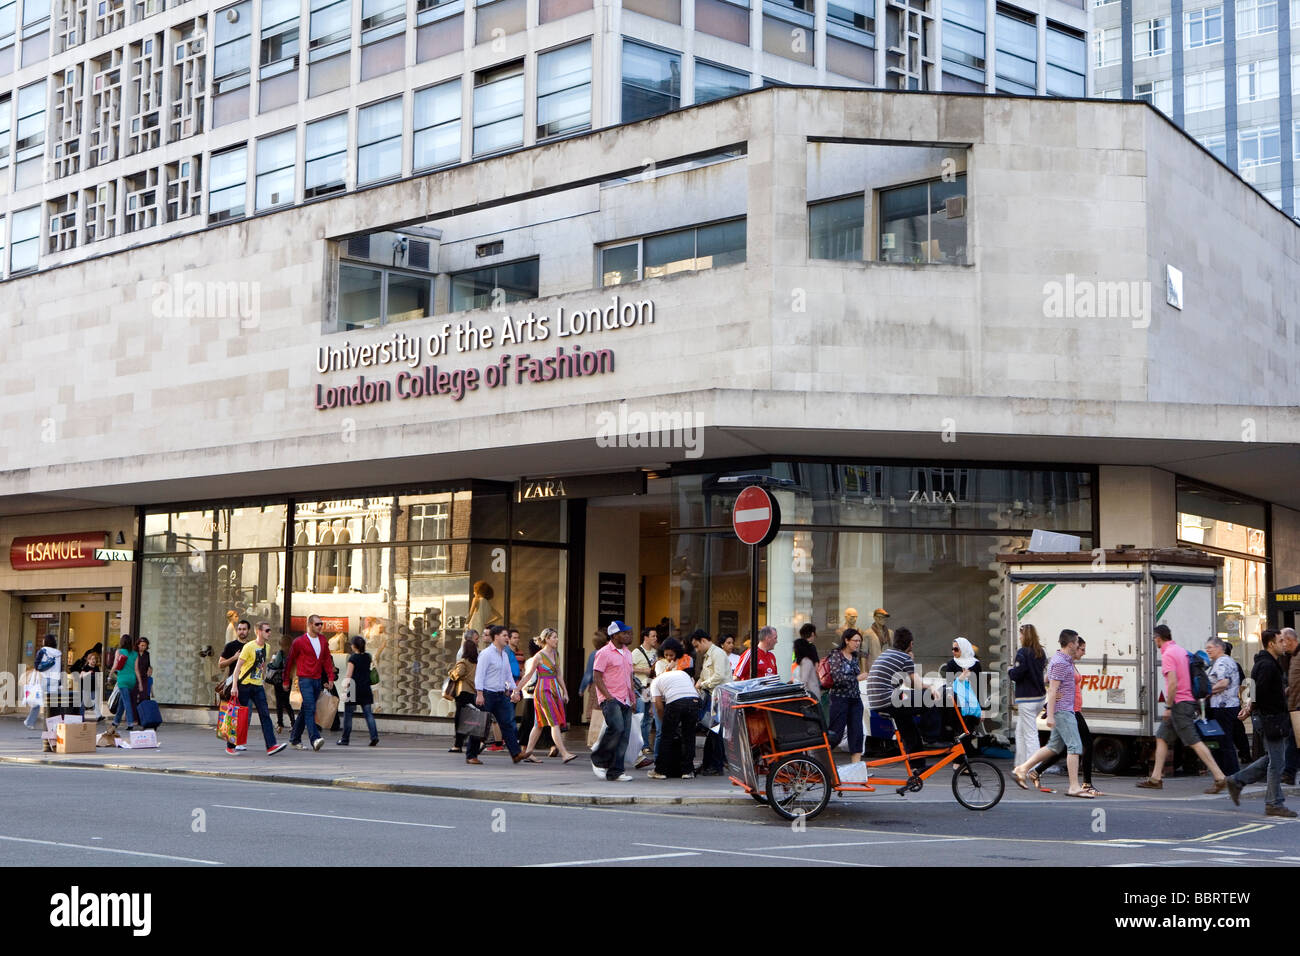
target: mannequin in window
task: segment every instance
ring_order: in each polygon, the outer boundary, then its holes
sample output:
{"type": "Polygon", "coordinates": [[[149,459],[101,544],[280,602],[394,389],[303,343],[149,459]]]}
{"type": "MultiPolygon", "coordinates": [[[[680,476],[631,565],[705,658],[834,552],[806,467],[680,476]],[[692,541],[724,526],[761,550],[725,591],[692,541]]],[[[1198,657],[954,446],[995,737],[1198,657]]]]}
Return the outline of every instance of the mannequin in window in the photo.
{"type": "Polygon", "coordinates": [[[469,611],[469,619],[467,627],[482,633],[488,625],[501,622],[503,618],[492,604],[494,590],[488,582],[481,580],[474,583],[473,588],[473,596],[469,611]]]}

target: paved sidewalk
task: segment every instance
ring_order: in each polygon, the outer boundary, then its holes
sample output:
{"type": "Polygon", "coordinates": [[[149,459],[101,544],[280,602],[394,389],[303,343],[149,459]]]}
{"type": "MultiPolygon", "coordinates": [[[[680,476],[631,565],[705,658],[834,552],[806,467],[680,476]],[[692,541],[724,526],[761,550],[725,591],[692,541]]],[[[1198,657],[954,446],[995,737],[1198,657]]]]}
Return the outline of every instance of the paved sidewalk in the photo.
{"type": "MultiPolygon", "coordinates": [[[[39,732],[28,730],[17,716],[0,717],[0,763],[43,764],[203,776],[533,803],[575,804],[718,805],[753,806],[751,799],[725,778],[702,777],[691,780],[651,781],[644,771],[628,770],[634,780],[620,784],[597,780],[591,770],[583,730],[565,737],[579,757],[567,766],[539,751],[543,765],[512,764],[506,752],[482,754],[483,766],[468,766],[463,755],[448,753],[449,737],[385,733],[376,748],[368,747],[364,723],[354,727],[353,742],[346,748],[335,745],[338,734],[327,734],[321,752],[286,750],[271,758],[264,753],[259,727],[250,727],[248,751],[229,757],[209,726],[165,723],[158,731],[160,747],[155,750],[98,749],[92,754],[59,755],[42,753],[39,732]]],[[[1226,797],[1203,796],[1209,777],[1167,778],[1163,792],[1136,790],[1137,777],[1099,778],[1096,783],[1107,794],[1097,804],[1128,797],[1228,803],[1226,797]]],[[[1007,781],[1003,803],[1032,800],[1074,805],[1083,802],[1064,798],[1065,777],[1048,776],[1043,781],[1059,791],[1055,794],[1030,793],[1017,788],[1010,774],[1010,761],[996,760],[1007,781]]],[[[930,779],[922,793],[907,795],[908,802],[953,802],[949,777],[945,771],[930,779]]],[[[877,793],[855,799],[898,801],[891,788],[882,787],[877,793]]]]}

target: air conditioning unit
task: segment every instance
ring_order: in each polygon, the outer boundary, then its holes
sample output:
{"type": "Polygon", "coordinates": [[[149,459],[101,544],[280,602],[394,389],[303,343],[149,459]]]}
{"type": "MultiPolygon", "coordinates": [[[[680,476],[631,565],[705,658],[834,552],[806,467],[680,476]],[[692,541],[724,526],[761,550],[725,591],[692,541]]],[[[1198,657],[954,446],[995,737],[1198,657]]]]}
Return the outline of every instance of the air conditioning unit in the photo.
{"type": "Polygon", "coordinates": [[[363,261],[386,267],[394,267],[426,272],[432,271],[431,243],[427,240],[391,231],[383,231],[349,238],[342,249],[343,258],[353,261],[363,261]]]}
{"type": "Polygon", "coordinates": [[[946,218],[950,220],[962,218],[966,215],[966,196],[956,196],[945,199],[945,212],[946,218]]]}

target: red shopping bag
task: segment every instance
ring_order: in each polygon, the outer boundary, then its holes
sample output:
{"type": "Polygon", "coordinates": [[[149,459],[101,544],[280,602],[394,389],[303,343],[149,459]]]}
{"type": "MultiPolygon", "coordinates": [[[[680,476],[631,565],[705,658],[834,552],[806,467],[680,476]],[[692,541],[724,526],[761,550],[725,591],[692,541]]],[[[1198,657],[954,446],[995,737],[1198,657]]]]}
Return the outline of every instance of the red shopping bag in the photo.
{"type": "Polygon", "coordinates": [[[233,720],[235,730],[234,738],[231,742],[236,745],[245,745],[247,740],[250,718],[250,708],[246,706],[240,706],[236,705],[234,709],[233,720]]]}

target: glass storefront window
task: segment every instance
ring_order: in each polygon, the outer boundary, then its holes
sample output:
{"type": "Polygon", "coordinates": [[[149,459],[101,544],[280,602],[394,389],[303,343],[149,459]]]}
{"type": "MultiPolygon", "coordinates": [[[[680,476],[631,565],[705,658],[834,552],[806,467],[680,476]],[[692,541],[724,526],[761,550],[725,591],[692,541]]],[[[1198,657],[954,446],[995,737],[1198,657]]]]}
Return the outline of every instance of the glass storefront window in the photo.
{"type": "MultiPolygon", "coordinates": [[[[1090,534],[1093,525],[1091,472],[974,468],[950,465],[925,466],[775,462],[771,467],[742,468],[731,474],[764,474],[793,481],[789,488],[778,490],[784,524],[907,528],[1045,530],[1090,534]]],[[[725,473],[674,476],[675,528],[728,527],[731,505],[740,485],[717,483],[725,473]]]]}
{"type": "Polygon", "coordinates": [[[284,529],[287,513],[286,505],[266,505],[249,507],[228,507],[180,512],[146,514],[144,552],[161,554],[203,551],[279,548],[284,545],[284,529]]]}

